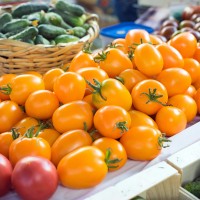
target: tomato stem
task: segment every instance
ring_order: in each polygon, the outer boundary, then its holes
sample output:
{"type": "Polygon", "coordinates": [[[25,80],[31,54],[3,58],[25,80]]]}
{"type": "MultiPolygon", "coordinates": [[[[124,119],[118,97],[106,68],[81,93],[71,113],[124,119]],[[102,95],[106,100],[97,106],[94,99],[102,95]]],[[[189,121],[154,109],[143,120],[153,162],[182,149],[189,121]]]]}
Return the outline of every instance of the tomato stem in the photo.
{"type": "Polygon", "coordinates": [[[165,142],[171,142],[171,140],[170,140],[167,138],[166,138],[164,134],[160,134],[162,135],[158,138],[158,143],[161,148],[165,148],[169,147],[168,143],[167,145],[164,145],[165,142]]]}
{"type": "Polygon", "coordinates": [[[12,89],[10,85],[11,84],[7,84],[0,87],[1,94],[2,93],[6,95],[10,95],[12,91],[12,89]]]}
{"type": "Polygon", "coordinates": [[[122,159],[115,158],[115,159],[110,160],[111,154],[112,154],[111,149],[112,148],[107,148],[105,156],[105,162],[107,165],[108,169],[111,168],[116,168],[119,166],[117,165],[112,165],[115,164],[119,163],[122,159]]]}
{"type": "Polygon", "coordinates": [[[153,89],[153,93],[149,87],[149,93],[144,92],[140,94],[143,94],[147,96],[148,97],[148,101],[145,103],[148,104],[150,102],[155,102],[160,104],[164,106],[167,106],[167,104],[165,104],[158,100],[160,98],[164,96],[162,95],[157,95],[156,93],[157,89],[155,88],[153,89]]]}
{"type": "Polygon", "coordinates": [[[11,131],[13,140],[17,139],[20,135],[18,131],[17,132],[17,128],[12,128],[11,131]]]}
{"type": "Polygon", "coordinates": [[[93,88],[94,91],[91,93],[98,93],[101,97],[102,99],[106,101],[107,99],[102,95],[101,90],[102,86],[100,82],[98,80],[94,79],[93,78],[94,83],[95,84],[93,84],[87,80],[86,81],[88,85],[92,88],[93,88]]]}
{"type": "Polygon", "coordinates": [[[115,79],[119,81],[123,84],[125,83],[124,79],[122,77],[116,76],[115,79]]]}
{"type": "Polygon", "coordinates": [[[124,121],[122,122],[117,122],[115,126],[117,128],[121,130],[121,134],[125,132],[126,131],[128,131],[128,127],[126,126],[127,122],[128,121],[124,121]]]}
{"type": "Polygon", "coordinates": [[[97,63],[101,62],[102,61],[106,60],[107,56],[107,55],[109,52],[110,51],[105,52],[103,50],[100,54],[99,52],[98,55],[94,57],[94,61],[97,63]]]}
{"type": "Polygon", "coordinates": [[[91,49],[92,43],[88,42],[86,42],[83,47],[82,51],[85,53],[90,54],[92,53],[91,49]]]}
{"type": "Polygon", "coordinates": [[[111,44],[107,45],[107,48],[113,48],[124,47],[120,44],[114,43],[109,43],[111,44]]]}
{"type": "Polygon", "coordinates": [[[33,138],[34,135],[33,132],[35,128],[35,126],[33,126],[29,128],[24,135],[24,137],[31,138],[33,138]]]}

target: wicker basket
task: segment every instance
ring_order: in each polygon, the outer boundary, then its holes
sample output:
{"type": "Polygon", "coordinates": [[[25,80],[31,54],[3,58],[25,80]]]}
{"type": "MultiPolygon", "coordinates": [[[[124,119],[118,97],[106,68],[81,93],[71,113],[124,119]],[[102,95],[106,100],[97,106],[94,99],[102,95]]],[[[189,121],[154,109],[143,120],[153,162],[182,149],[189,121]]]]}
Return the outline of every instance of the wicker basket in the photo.
{"type": "Polygon", "coordinates": [[[14,40],[4,39],[0,39],[0,75],[13,73],[18,74],[28,71],[36,71],[42,74],[51,68],[60,67],[65,63],[69,63],[72,59],[82,48],[85,42],[91,42],[98,36],[99,32],[98,16],[95,14],[88,14],[87,22],[91,26],[88,30],[87,35],[82,38],[77,42],[72,42],[64,44],[54,45],[34,45],[27,43],[14,40]]]}

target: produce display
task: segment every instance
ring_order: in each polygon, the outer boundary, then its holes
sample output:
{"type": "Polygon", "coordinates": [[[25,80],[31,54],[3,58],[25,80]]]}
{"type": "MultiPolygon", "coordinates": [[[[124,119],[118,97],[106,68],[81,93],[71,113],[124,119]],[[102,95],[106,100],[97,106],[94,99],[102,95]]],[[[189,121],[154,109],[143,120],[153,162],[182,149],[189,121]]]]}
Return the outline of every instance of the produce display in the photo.
{"type": "Polygon", "coordinates": [[[200,6],[189,6],[185,7],[180,17],[172,16],[171,16],[167,19],[166,19],[162,22],[160,28],[154,32],[163,38],[161,39],[168,40],[175,35],[180,33],[183,32],[190,32],[196,37],[197,41],[200,41],[200,6]]]}
{"type": "MultiPolygon", "coordinates": [[[[197,38],[189,31],[177,33],[164,42],[159,36],[140,29],[133,29],[128,32],[125,37],[113,40],[111,44],[103,49],[96,51],[91,51],[91,43],[85,43],[83,49],[74,56],[71,62],[48,70],[43,74],[36,71],[25,71],[20,74],[5,74],[0,76],[0,180],[6,180],[0,182],[0,198],[10,191],[14,191],[25,200],[48,199],[54,194],[58,185],[75,190],[92,188],[100,184],[106,178],[107,174],[123,168],[128,160],[141,161],[150,161],[160,155],[163,148],[170,148],[170,137],[180,133],[200,114],[200,45],[197,38]]],[[[80,38],[83,33],[81,29],[85,24],[85,10],[77,5],[68,4],[63,0],[58,0],[53,9],[46,5],[28,4],[22,4],[11,12],[3,14],[0,19],[8,20],[1,30],[3,36],[10,34],[9,39],[38,43],[56,43],[72,41],[71,38],[80,38]],[[67,22],[61,14],[71,12],[72,16],[76,15],[76,20],[69,17],[67,22]],[[12,34],[16,27],[22,27],[19,33],[12,34]],[[73,35],[69,35],[68,31],[73,29],[73,35]]]]}
{"type": "Polygon", "coordinates": [[[54,4],[50,5],[42,3],[36,3],[32,2],[20,4],[12,8],[10,12],[3,12],[0,16],[0,22],[1,26],[0,31],[0,38],[6,38],[14,40],[17,40],[33,44],[37,44],[54,45],[61,43],[75,42],[86,35],[87,31],[90,26],[86,21],[87,21],[88,16],[85,10],[82,6],[75,4],[63,0],[59,0],[54,4]]]}

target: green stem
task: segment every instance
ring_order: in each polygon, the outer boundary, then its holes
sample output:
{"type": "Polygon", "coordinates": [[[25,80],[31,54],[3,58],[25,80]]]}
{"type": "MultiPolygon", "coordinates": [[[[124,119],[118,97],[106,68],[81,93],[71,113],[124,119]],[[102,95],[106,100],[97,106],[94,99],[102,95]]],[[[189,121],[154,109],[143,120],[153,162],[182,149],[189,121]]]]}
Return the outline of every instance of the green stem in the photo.
{"type": "Polygon", "coordinates": [[[0,92],[6,95],[10,95],[12,91],[12,89],[10,85],[11,84],[7,84],[0,87],[0,92]]]}
{"type": "Polygon", "coordinates": [[[119,81],[124,85],[125,82],[123,78],[118,76],[116,76],[115,79],[119,81]]]}
{"type": "Polygon", "coordinates": [[[107,53],[108,55],[109,51],[106,52],[102,51],[102,53],[98,53],[98,55],[94,57],[94,61],[97,63],[101,62],[102,61],[106,60],[107,56],[107,53]]]}
{"type": "Polygon", "coordinates": [[[169,147],[168,143],[167,145],[164,145],[165,142],[170,142],[172,141],[168,139],[168,137],[167,139],[163,133],[158,139],[158,143],[161,148],[165,148],[169,147]]]}
{"type": "Polygon", "coordinates": [[[162,95],[157,95],[156,93],[157,89],[155,88],[153,89],[153,93],[149,87],[149,93],[144,92],[140,94],[142,95],[143,94],[147,96],[148,97],[148,101],[145,103],[148,104],[150,102],[155,102],[160,104],[164,106],[167,106],[167,104],[165,104],[158,100],[160,98],[164,96],[162,95]]]}
{"type": "Polygon", "coordinates": [[[113,159],[111,160],[110,158],[112,153],[111,150],[111,148],[107,148],[105,156],[105,162],[107,165],[108,169],[111,168],[116,168],[120,165],[112,165],[115,164],[119,163],[122,159],[117,159],[119,158],[113,159]]]}
{"type": "Polygon", "coordinates": [[[17,129],[16,128],[12,128],[11,131],[13,140],[17,139],[20,135],[17,131],[17,129]]]}
{"type": "Polygon", "coordinates": [[[117,128],[121,130],[121,134],[125,132],[126,131],[128,131],[128,127],[126,126],[127,122],[128,121],[124,121],[122,122],[117,122],[115,126],[117,128]]]}
{"type": "Polygon", "coordinates": [[[91,49],[92,43],[88,42],[86,42],[83,47],[82,51],[85,53],[91,54],[92,53],[91,49]]]}
{"type": "Polygon", "coordinates": [[[107,99],[103,96],[101,91],[102,87],[101,83],[97,80],[95,79],[93,79],[94,83],[95,84],[93,84],[87,80],[86,81],[89,86],[94,90],[93,93],[98,93],[102,99],[106,101],[107,99]]]}

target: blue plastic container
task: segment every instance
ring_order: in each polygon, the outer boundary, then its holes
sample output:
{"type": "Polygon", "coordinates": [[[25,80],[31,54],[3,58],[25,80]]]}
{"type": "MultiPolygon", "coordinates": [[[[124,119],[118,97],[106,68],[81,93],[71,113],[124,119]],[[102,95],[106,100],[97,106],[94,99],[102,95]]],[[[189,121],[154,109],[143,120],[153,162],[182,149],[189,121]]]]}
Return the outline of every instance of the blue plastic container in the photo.
{"type": "Polygon", "coordinates": [[[155,30],[154,29],[148,26],[143,25],[141,24],[137,24],[133,22],[124,22],[114,25],[102,28],[100,31],[100,37],[104,46],[107,45],[112,42],[112,40],[119,38],[125,38],[126,35],[129,30],[136,29],[141,29],[145,30],[150,33],[151,33],[155,30]]]}

